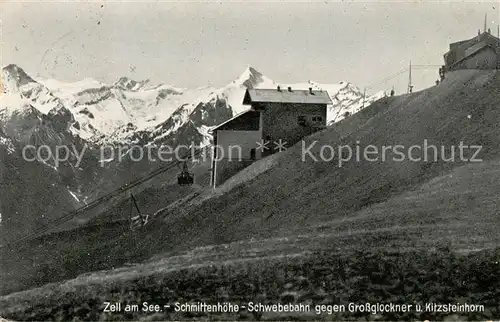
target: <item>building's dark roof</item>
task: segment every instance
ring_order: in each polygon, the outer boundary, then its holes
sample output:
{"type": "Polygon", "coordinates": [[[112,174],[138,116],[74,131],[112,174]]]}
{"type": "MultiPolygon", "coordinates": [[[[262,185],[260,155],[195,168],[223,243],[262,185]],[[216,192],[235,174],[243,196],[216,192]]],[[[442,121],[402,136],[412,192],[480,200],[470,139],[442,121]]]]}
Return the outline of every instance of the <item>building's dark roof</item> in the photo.
{"type": "Polygon", "coordinates": [[[466,56],[470,56],[487,47],[491,47],[494,51],[496,49],[491,45],[480,42],[480,43],[475,44],[466,49],[466,56]]]}
{"type": "Polygon", "coordinates": [[[211,129],[210,132],[214,132],[220,130],[233,129],[245,131],[246,130],[250,131],[259,129],[260,116],[260,112],[252,109],[248,109],[240,113],[211,129]]]}
{"type": "MultiPolygon", "coordinates": [[[[490,33],[486,32],[484,32],[470,39],[456,42],[450,44],[450,50],[445,54],[447,54],[453,51],[464,50],[464,51],[469,48],[477,44],[480,48],[484,47],[479,45],[483,40],[488,39],[492,40],[498,44],[496,45],[500,45],[500,39],[496,37],[490,33]]],[[[475,53],[478,50],[474,50],[475,53]]]]}
{"type": "Polygon", "coordinates": [[[444,59],[446,68],[451,68],[462,62],[468,58],[477,54],[489,48],[493,50],[497,55],[500,55],[500,39],[496,37],[489,32],[484,32],[470,39],[456,42],[450,44],[450,50],[444,54],[444,59]]]}
{"type": "Polygon", "coordinates": [[[451,52],[460,48],[466,48],[474,44],[480,40],[478,39],[482,36],[475,36],[473,38],[461,41],[456,42],[449,45],[450,49],[451,52]]]}
{"type": "Polygon", "coordinates": [[[449,46],[451,51],[457,48],[470,42],[474,42],[477,38],[477,35],[476,37],[466,40],[456,42],[452,43],[451,42],[449,46]]]}
{"type": "Polygon", "coordinates": [[[295,90],[289,91],[285,88],[279,91],[276,89],[247,89],[242,104],[249,105],[253,102],[262,102],[285,103],[315,104],[326,104],[328,105],[333,104],[327,92],[325,91],[312,91],[312,95],[308,90],[295,90]]]}

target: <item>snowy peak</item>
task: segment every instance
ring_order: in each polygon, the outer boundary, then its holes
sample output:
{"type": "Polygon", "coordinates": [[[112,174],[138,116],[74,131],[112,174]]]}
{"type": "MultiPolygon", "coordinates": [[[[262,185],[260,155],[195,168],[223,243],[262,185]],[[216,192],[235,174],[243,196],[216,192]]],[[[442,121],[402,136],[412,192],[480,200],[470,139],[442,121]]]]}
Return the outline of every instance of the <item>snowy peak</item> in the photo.
{"type": "Polygon", "coordinates": [[[144,86],[150,82],[149,79],[148,79],[141,81],[137,81],[130,79],[127,77],[122,77],[114,83],[114,87],[124,90],[131,91],[137,91],[143,88],[144,88],[144,86]]]}
{"type": "Polygon", "coordinates": [[[4,92],[18,92],[21,87],[28,84],[36,83],[36,81],[32,78],[21,68],[14,64],[10,64],[2,68],[2,75],[1,75],[3,82],[4,92]]]}
{"type": "Polygon", "coordinates": [[[36,81],[31,77],[22,69],[16,65],[11,64],[1,69],[4,82],[4,89],[2,98],[0,101],[0,121],[5,121],[5,117],[15,114],[21,115],[25,114],[27,115],[31,113],[32,109],[36,109],[43,114],[47,114],[49,111],[62,104],[59,98],[53,95],[47,87],[36,81]]]}
{"type": "Polygon", "coordinates": [[[3,68],[3,72],[6,78],[10,78],[13,82],[14,81],[18,88],[19,87],[25,85],[29,83],[35,83],[36,81],[32,78],[22,69],[16,65],[14,64],[10,64],[4,67],[3,68]]]}
{"type": "Polygon", "coordinates": [[[333,108],[330,112],[330,116],[328,120],[329,124],[337,122],[349,116],[358,112],[362,109],[368,106],[375,101],[386,96],[385,91],[378,92],[372,95],[362,92],[359,88],[348,82],[344,82],[338,91],[330,94],[333,104],[333,108]]]}
{"type": "Polygon", "coordinates": [[[233,115],[237,114],[248,108],[242,104],[244,94],[246,89],[263,88],[272,88],[276,86],[275,82],[258,71],[254,68],[249,66],[244,71],[238,78],[226,86],[215,92],[213,96],[209,98],[212,101],[220,99],[224,99],[233,111],[233,115]]]}
{"type": "Polygon", "coordinates": [[[101,88],[106,86],[105,84],[98,81],[92,78],[86,78],[77,82],[67,83],[61,82],[57,80],[51,79],[39,79],[38,82],[45,85],[53,94],[61,98],[69,98],[78,93],[92,88],[101,88]]]}
{"type": "Polygon", "coordinates": [[[245,70],[234,82],[238,85],[243,86],[250,89],[254,88],[264,81],[264,75],[258,71],[254,68],[249,66],[245,70]]]}

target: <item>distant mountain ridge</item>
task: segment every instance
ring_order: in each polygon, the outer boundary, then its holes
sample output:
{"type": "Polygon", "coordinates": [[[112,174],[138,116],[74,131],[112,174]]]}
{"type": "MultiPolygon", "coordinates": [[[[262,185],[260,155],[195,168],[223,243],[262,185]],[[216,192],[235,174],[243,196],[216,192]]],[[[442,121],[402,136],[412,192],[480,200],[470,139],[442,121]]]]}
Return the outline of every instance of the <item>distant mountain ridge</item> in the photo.
{"type": "MultiPolygon", "coordinates": [[[[11,64],[2,69],[2,75],[6,83],[5,94],[10,97],[0,102],[0,125],[7,123],[13,115],[29,115],[37,111],[49,117],[60,119],[58,123],[74,135],[86,141],[100,145],[105,143],[118,144],[156,144],[174,141],[179,141],[178,132],[188,132],[191,139],[198,143],[208,143],[211,139],[207,132],[207,128],[222,122],[245,109],[241,102],[246,88],[274,88],[279,84],[265,76],[254,68],[249,67],[235,80],[222,88],[206,87],[195,89],[179,88],[163,84],[153,85],[149,80],[137,81],[123,76],[110,86],[90,78],[74,83],[65,83],[51,79],[43,79],[35,80],[19,67],[11,64]]],[[[312,87],[317,90],[327,90],[334,104],[328,111],[328,123],[332,123],[341,120],[347,111],[351,115],[362,108],[363,95],[358,88],[346,81],[335,84],[321,84],[309,81],[307,83],[289,84],[280,84],[298,89],[305,89],[312,87]]],[[[365,106],[384,95],[382,92],[365,99],[365,106]]]]}

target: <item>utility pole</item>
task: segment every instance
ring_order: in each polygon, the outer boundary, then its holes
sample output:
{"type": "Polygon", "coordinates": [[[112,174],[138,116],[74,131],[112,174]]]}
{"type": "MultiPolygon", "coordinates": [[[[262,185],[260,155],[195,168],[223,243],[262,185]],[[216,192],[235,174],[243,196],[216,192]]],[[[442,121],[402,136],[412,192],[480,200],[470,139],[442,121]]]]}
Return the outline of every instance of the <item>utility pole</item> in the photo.
{"type": "Polygon", "coordinates": [[[146,222],[145,221],[135,198],[133,194],[131,192],[130,197],[130,211],[129,215],[130,227],[131,230],[134,230],[135,225],[133,220],[133,216],[132,215],[134,206],[138,213],[140,220],[140,226],[144,226],[146,222]]]}
{"type": "Polygon", "coordinates": [[[411,75],[412,69],[411,61],[410,59],[409,68],[409,75],[408,88],[407,92],[410,93],[412,92],[412,88],[413,88],[411,75]]]}
{"type": "Polygon", "coordinates": [[[131,198],[137,211],[141,221],[141,225],[144,225],[145,223],[144,219],[141,212],[139,208],[136,200],[133,194],[131,192],[131,198]]]}
{"type": "Polygon", "coordinates": [[[128,204],[130,204],[129,213],[129,228],[132,232],[133,230],[133,215],[132,217],[133,211],[133,205],[132,201],[128,204]]]}

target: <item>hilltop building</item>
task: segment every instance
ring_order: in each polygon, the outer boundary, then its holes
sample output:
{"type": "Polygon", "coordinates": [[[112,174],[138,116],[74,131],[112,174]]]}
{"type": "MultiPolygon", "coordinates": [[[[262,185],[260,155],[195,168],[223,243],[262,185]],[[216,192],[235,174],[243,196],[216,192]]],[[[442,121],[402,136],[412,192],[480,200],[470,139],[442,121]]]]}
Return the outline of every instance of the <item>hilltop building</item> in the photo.
{"type": "Polygon", "coordinates": [[[300,90],[295,90],[289,87],[285,90],[278,86],[277,89],[246,89],[242,104],[251,106],[250,108],[212,129],[215,149],[213,154],[211,183],[214,188],[255,161],[275,152],[279,142],[289,147],[298,142],[303,138],[326,127],[327,117],[327,105],[333,104],[326,91],[300,90]],[[261,148],[262,143],[266,143],[266,148],[261,148]]]}
{"type": "Polygon", "coordinates": [[[496,69],[500,68],[500,39],[491,34],[491,31],[485,29],[482,33],[478,30],[478,35],[471,39],[450,43],[448,52],[444,54],[444,58],[445,64],[440,71],[444,79],[444,72],[462,69],[496,69]]]}

